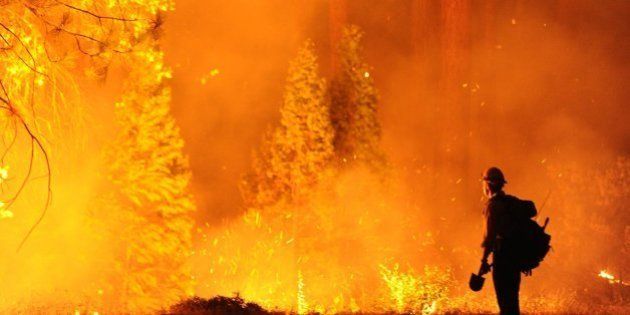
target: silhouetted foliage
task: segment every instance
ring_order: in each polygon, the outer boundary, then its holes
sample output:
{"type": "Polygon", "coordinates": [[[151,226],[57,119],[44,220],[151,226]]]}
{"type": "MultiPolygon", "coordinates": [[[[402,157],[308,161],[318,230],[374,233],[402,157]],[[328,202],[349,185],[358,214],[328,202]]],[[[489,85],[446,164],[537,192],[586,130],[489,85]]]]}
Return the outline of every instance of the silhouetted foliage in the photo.
{"type": "Polygon", "coordinates": [[[252,171],[245,175],[241,188],[247,206],[261,207],[273,204],[282,199],[291,200],[300,195],[308,188],[318,182],[333,156],[332,138],[333,132],[329,116],[329,104],[325,95],[326,87],[325,81],[319,75],[317,59],[312,41],[307,41],[300,49],[297,56],[290,64],[284,95],[284,100],[280,110],[280,124],[266,135],[260,149],[254,157],[252,171]]]}
{"type": "Polygon", "coordinates": [[[365,163],[373,167],[382,166],[385,160],[385,156],[379,145],[381,134],[381,127],[377,115],[378,96],[369,67],[362,58],[362,50],[361,41],[363,33],[358,26],[350,25],[343,29],[343,33],[338,51],[340,64],[339,72],[335,76],[330,85],[331,109],[330,114],[335,133],[334,142],[335,152],[340,162],[344,164],[356,161],[365,163]]]}
{"type": "Polygon", "coordinates": [[[271,313],[257,304],[249,302],[245,302],[238,294],[233,297],[218,296],[208,299],[198,297],[194,297],[183,301],[171,307],[170,310],[164,313],[170,315],[187,314],[191,314],[234,315],[248,315],[269,314],[271,313]]]}

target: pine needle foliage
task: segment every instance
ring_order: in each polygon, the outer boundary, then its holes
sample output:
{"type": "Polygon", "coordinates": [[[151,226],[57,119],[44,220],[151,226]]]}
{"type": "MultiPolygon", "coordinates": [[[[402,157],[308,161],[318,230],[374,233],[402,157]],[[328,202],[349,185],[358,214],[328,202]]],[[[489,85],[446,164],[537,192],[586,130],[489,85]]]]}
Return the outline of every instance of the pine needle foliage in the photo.
{"type": "Polygon", "coordinates": [[[272,130],[267,133],[260,150],[254,153],[253,169],[243,178],[242,189],[246,206],[261,207],[273,204],[282,199],[289,201],[297,198],[321,179],[333,157],[333,130],[329,116],[329,103],[326,96],[326,82],[319,75],[317,59],[312,41],[307,41],[300,49],[296,58],[290,63],[283,102],[280,111],[280,123],[272,130]]]}
{"type": "Polygon", "coordinates": [[[377,115],[378,97],[370,71],[370,66],[366,64],[362,57],[362,50],[361,41],[363,33],[358,26],[351,25],[344,27],[338,51],[340,63],[340,67],[331,82],[330,91],[331,106],[330,115],[335,132],[334,143],[335,152],[339,162],[343,165],[351,165],[358,161],[376,168],[383,167],[385,160],[385,156],[379,146],[381,135],[381,128],[377,115]]]}

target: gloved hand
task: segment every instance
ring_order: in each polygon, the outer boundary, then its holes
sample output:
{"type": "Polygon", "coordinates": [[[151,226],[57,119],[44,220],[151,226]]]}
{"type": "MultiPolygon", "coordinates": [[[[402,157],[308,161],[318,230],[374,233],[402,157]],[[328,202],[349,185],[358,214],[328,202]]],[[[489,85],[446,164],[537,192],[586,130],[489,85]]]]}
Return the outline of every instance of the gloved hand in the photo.
{"type": "Polygon", "coordinates": [[[483,275],[487,273],[491,270],[491,266],[492,265],[488,264],[487,260],[483,259],[482,262],[480,269],[480,275],[483,275]]]}

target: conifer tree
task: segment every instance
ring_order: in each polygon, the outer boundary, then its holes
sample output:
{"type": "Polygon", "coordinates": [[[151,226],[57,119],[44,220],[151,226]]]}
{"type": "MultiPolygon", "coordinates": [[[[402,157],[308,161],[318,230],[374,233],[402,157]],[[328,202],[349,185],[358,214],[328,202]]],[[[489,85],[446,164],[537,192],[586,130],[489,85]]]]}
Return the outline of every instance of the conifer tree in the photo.
{"type": "Polygon", "coordinates": [[[305,189],[311,187],[320,180],[333,156],[333,132],[329,115],[329,104],[326,97],[325,80],[319,77],[317,59],[312,41],[307,41],[300,49],[297,56],[290,64],[283,101],[280,111],[280,124],[272,131],[268,132],[259,151],[255,155],[252,171],[244,177],[242,189],[246,205],[260,207],[273,204],[284,198],[289,201],[301,195],[305,189]]]}
{"type": "Polygon", "coordinates": [[[370,72],[370,68],[363,60],[361,55],[362,51],[361,40],[363,33],[357,26],[351,25],[344,28],[342,38],[338,50],[340,66],[331,84],[330,90],[331,102],[331,119],[335,132],[334,142],[335,152],[340,162],[351,164],[355,162],[363,162],[373,167],[382,166],[385,160],[384,155],[379,146],[381,134],[381,127],[377,117],[378,96],[370,72]]]}
{"type": "Polygon", "coordinates": [[[191,174],[186,156],[182,153],[183,141],[170,111],[171,91],[164,83],[170,76],[170,70],[163,65],[163,54],[154,42],[144,49],[135,52],[129,57],[132,64],[122,100],[116,104],[116,113],[120,127],[117,139],[108,151],[109,177],[114,192],[109,198],[112,202],[109,219],[118,221],[111,225],[123,230],[111,231],[119,241],[115,257],[116,267],[110,279],[119,279],[112,288],[121,309],[134,313],[160,309],[169,305],[192,292],[192,281],[185,263],[191,251],[191,231],[193,224],[191,214],[196,209],[188,189],[191,174]]]}
{"type": "MultiPolygon", "coordinates": [[[[105,80],[110,66],[127,62],[129,68],[122,98],[115,109],[120,129],[115,142],[106,150],[108,182],[107,192],[100,195],[99,204],[91,209],[86,225],[96,226],[96,234],[86,233],[85,237],[106,248],[92,247],[92,251],[101,250],[113,256],[102,263],[102,278],[86,283],[89,292],[99,292],[112,313],[147,313],[169,305],[191,290],[192,284],[184,263],[191,250],[191,212],[195,210],[191,195],[187,191],[190,175],[186,158],[182,152],[183,141],[170,113],[170,90],[164,85],[171,72],[163,64],[163,57],[157,43],[163,19],[162,13],[174,9],[174,0],[92,1],[1,1],[0,28],[0,103],[3,107],[2,120],[16,120],[15,130],[5,129],[3,136],[25,131],[33,144],[26,154],[32,165],[34,153],[44,155],[48,174],[48,196],[52,196],[50,170],[56,168],[45,151],[53,135],[50,121],[59,121],[57,129],[70,129],[75,123],[74,111],[83,112],[64,96],[76,89],[75,81],[87,79],[105,80]],[[98,291],[89,286],[97,284],[98,291]]],[[[44,211],[23,239],[21,247],[45,216],[49,198],[44,211]]],[[[29,168],[24,176],[23,186],[33,179],[29,168]]],[[[75,255],[81,258],[89,253],[82,252],[75,255]]],[[[23,189],[18,188],[13,201],[23,189]]],[[[13,215],[5,210],[2,215],[13,215]]]]}

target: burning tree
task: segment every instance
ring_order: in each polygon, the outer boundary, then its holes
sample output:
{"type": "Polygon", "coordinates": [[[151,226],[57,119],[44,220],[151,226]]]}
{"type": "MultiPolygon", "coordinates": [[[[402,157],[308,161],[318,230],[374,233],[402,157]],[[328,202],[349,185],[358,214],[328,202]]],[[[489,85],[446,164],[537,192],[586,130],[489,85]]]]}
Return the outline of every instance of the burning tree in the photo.
{"type": "MultiPolygon", "coordinates": [[[[188,190],[191,174],[187,158],[182,151],[184,143],[174,119],[170,113],[171,91],[166,82],[171,76],[171,70],[164,65],[163,54],[158,44],[159,24],[156,24],[150,33],[135,34],[134,50],[128,52],[126,61],[129,70],[121,101],[116,104],[115,112],[120,129],[117,137],[106,152],[111,193],[107,194],[107,210],[103,215],[105,225],[124,228],[110,231],[112,238],[118,241],[114,246],[115,269],[109,271],[106,284],[118,309],[134,312],[142,312],[163,308],[192,293],[192,278],[186,263],[192,249],[191,233],[193,222],[191,215],[195,210],[193,199],[188,190]]],[[[151,9],[154,14],[160,10],[171,8],[172,2],[157,2],[151,9]]]]}
{"type": "Polygon", "coordinates": [[[242,191],[246,205],[257,207],[272,205],[283,199],[290,201],[296,199],[320,180],[324,175],[334,154],[332,145],[333,131],[329,117],[329,104],[325,95],[326,87],[325,80],[319,77],[317,59],[312,41],[308,41],[300,48],[297,57],[290,63],[284,96],[284,101],[280,110],[280,124],[272,131],[268,132],[260,149],[254,157],[253,170],[244,177],[242,191]]]}
{"type": "Polygon", "coordinates": [[[163,53],[154,43],[147,49],[133,54],[131,60],[133,64],[123,98],[116,106],[116,112],[121,128],[117,139],[108,151],[109,177],[115,191],[108,197],[112,220],[119,220],[114,226],[124,226],[123,230],[112,231],[120,242],[116,259],[116,273],[120,282],[113,285],[123,309],[134,311],[156,310],[169,305],[191,292],[193,283],[185,263],[191,251],[192,212],[196,209],[188,189],[191,174],[187,159],[182,153],[183,141],[173,118],[170,114],[170,90],[164,83],[170,76],[170,70],[163,65],[163,53]]]}
{"type": "Polygon", "coordinates": [[[363,162],[373,167],[383,166],[385,159],[379,145],[381,133],[381,128],[377,115],[378,96],[370,72],[370,68],[363,60],[361,42],[363,33],[357,26],[351,25],[344,28],[342,37],[338,49],[340,68],[331,83],[330,93],[331,101],[331,118],[335,131],[334,145],[337,157],[343,163],[363,162]]]}
{"type": "Polygon", "coordinates": [[[348,27],[345,32],[340,57],[343,69],[331,91],[326,91],[324,81],[318,74],[313,44],[309,41],[300,50],[297,57],[291,62],[278,126],[266,135],[260,148],[254,156],[252,170],[245,176],[241,187],[247,209],[241,218],[202,236],[209,246],[197,257],[203,272],[200,277],[207,280],[200,288],[202,294],[230,294],[236,290],[246,299],[255,301],[266,307],[277,307],[302,313],[314,311],[325,313],[366,310],[407,310],[432,312],[445,295],[446,289],[441,280],[450,278],[450,273],[417,273],[409,266],[406,273],[382,267],[400,262],[406,266],[417,256],[420,238],[407,231],[419,231],[418,220],[414,215],[402,214],[403,207],[398,202],[395,188],[384,184],[381,174],[385,159],[379,146],[380,128],[376,114],[376,93],[366,65],[361,61],[359,45],[361,34],[357,27],[348,27]],[[412,305],[402,305],[411,300],[417,301],[412,305]]]}
{"type": "MultiPolygon", "coordinates": [[[[187,190],[190,174],[186,159],[181,150],[183,142],[169,112],[171,90],[165,85],[171,71],[163,65],[163,55],[157,43],[162,22],[162,13],[173,8],[173,0],[13,1],[0,1],[0,80],[3,109],[4,139],[17,139],[19,132],[25,132],[30,140],[25,167],[11,169],[24,174],[24,181],[16,187],[10,206],[30,179],[36,153],[42,153],[49,172],[56,166],[49,164],[47,145],[56,132],[76,126],[74,113],[81,111],[80,106],[72,107],[74,93],[79,94],[76,82],[85,77],[103,82],[114,67],[124,63],[130,68],[121,100],[115,109],[120,127],[119,135],[107,153],[109,188],[98,211],[93,211],[92,221],[99,221],[97,235],[85,235],[86,238],[101,239],[108,247],[116,242],[114,257],[104,265],[101,294],[107,296],[108,306],[117,312],[126,311],[142,312],[166,306],[188,292],[192,282],[183,264],[190,250],[191,213],[195,207],[187,190]],[[113,230],[121,226],[127,227],[124,231],[113,230]]],[[[8,171],[3,160],[9,151],[24,148],[9,141],[4,151],[1,177],[8,171]]],[[[5,207],[0,215],[9,218],[13,214],[5,207]]],[[[44,211],[29,232],[28,236],[43,218],[44,211]]]]}

